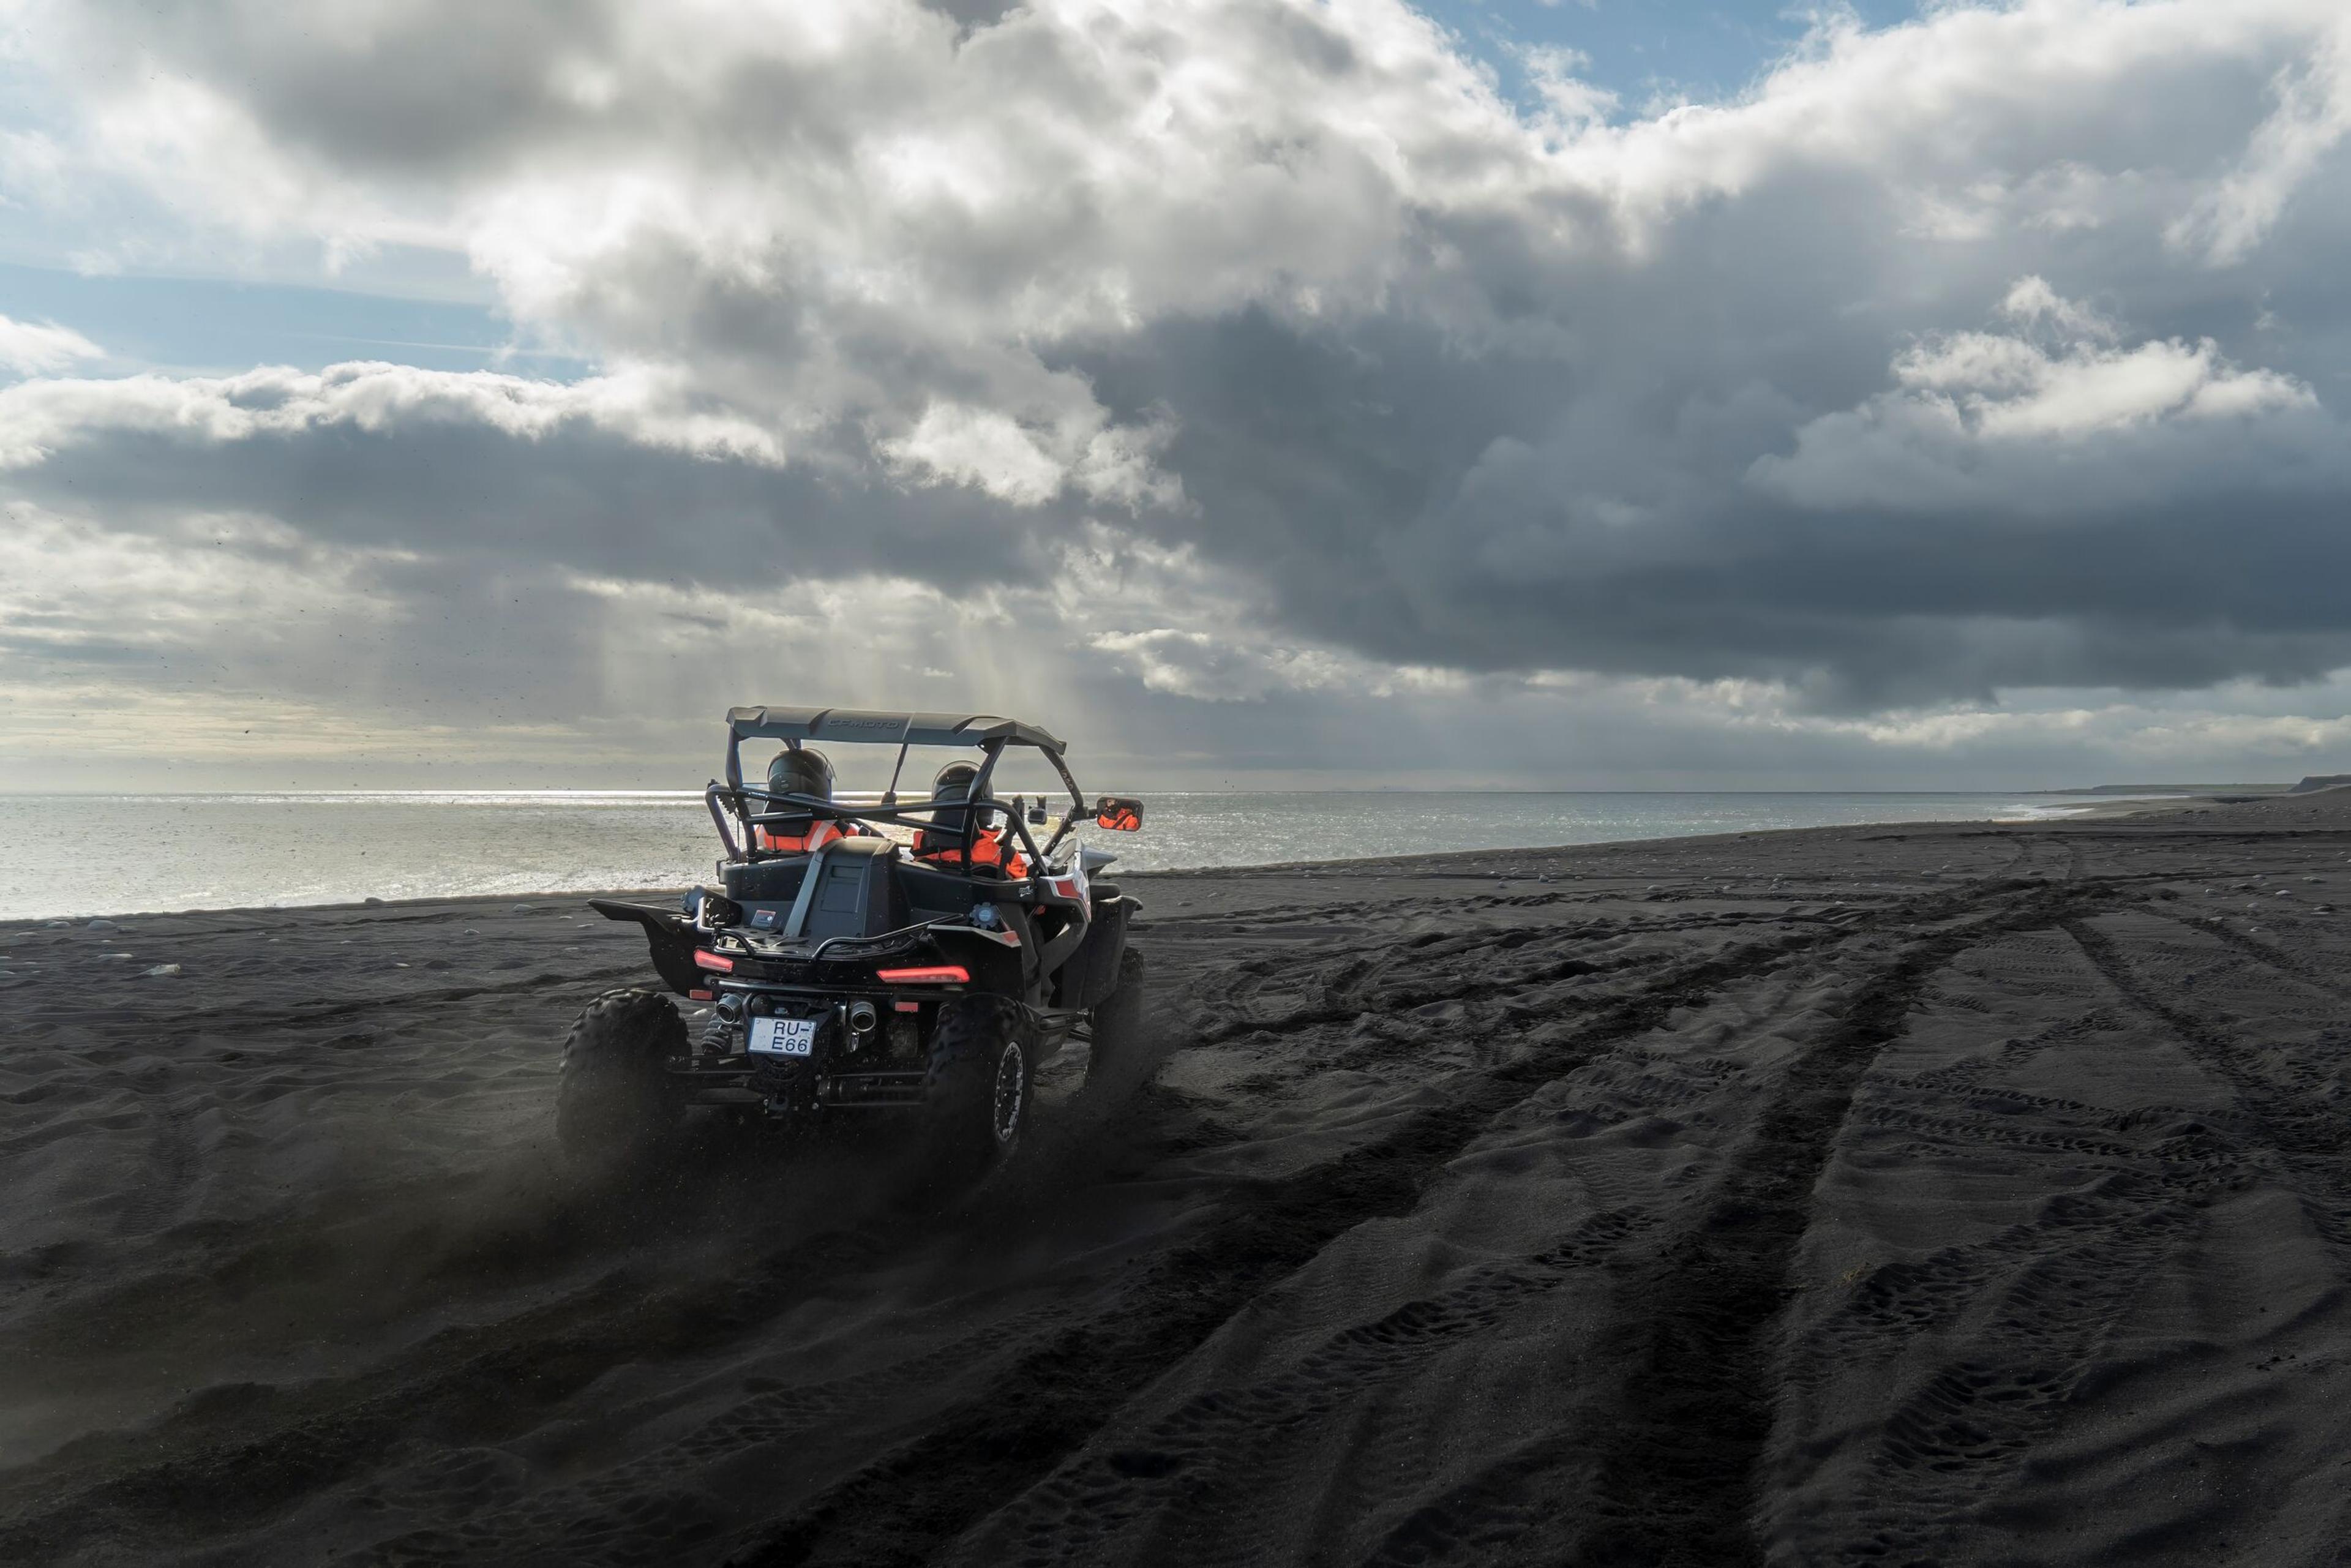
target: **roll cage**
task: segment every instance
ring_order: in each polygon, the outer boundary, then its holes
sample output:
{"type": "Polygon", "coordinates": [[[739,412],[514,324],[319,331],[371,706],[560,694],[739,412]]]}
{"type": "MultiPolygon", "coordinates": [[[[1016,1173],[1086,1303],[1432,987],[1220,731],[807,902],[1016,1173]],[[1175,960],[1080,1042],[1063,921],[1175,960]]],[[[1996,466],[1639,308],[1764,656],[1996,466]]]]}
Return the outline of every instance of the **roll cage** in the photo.
{"type": "Polygon", "coordinates": [[[755,828],[782,821],[852,821],[930,827],[939,812],[962,811],[959,862],[968,867],[975,845],[992,819],[1003,818],[1034,867],[1040,868],[1086,813],[1085,800],[1066,764],[1064,742],[1040,727],[997,716],[858,710],[752,706],[729,709],[724,781],[713,780],[705,788],[705,802],[731,862],[757,859],[755,828]],[[743,782],[739,747],[749,738],[778,739],[796,751],[807,741],[898,746],[889,787],[874,797],[855,793],[831,800],[771,790],[743,782]],[[1030,836],[1021,813],[989,797],[989,783],[1000,758],[1013,745],[1035,748],[1048,759],[1071,797],[1071,809],[1041,850],[1030,836]],[[909,751],[915,746],[976,748],[984,755],[966,800],[899,800],[896,790],[909,751]],[[743,831],[740,844],[729,825],[729,816],[743,831]]]}

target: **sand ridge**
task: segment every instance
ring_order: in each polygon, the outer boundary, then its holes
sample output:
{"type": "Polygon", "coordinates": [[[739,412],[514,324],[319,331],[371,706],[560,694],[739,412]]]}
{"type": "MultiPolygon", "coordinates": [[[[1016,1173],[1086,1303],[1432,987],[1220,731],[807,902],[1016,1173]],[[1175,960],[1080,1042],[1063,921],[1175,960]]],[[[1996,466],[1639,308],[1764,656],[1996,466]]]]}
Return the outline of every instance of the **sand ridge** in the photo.
{"type": "Polygon", "coordinates": [[[637,940],[567,899],[125,918],[113,930],[6,928],[0,1014],[0,1559],[13,1562],[957,1563],[2333,1563],[2345,1538],[2351,1092],[2351,810],[2325,795],[2081,823],[1905,825],[1121,879],[1144,900],[1160,1070],[1127,1100],[1083,1094],[1076,1061],[1055,1065],[1040,1137],[1008,1180],[951,1216],[908,1200],[884,1146],[835,1139],[795,1155],[716,1137],[658,1181],[586,1190],[555,1159],[548,1124],[556,1040],[585,998],[645,973],[637,940]]]}

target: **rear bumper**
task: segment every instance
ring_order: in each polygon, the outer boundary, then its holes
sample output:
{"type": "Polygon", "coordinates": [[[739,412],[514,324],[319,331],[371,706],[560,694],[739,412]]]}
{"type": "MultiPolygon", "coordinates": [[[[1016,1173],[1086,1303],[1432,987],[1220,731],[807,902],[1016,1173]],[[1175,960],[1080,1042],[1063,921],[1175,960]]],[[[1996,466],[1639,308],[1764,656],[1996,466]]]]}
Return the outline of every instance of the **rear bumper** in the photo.
{"type": "Polygon", "coordinates": [[[924,1071],[903,1070],[831,1072],[733,1064],[677,1071],[673,1075],[689,1105],[744,1107],[763,1106],[775,1112],[820,1108],[859,1109],[908,1109],[921,1106],[927,1075],[924,1071]]]}

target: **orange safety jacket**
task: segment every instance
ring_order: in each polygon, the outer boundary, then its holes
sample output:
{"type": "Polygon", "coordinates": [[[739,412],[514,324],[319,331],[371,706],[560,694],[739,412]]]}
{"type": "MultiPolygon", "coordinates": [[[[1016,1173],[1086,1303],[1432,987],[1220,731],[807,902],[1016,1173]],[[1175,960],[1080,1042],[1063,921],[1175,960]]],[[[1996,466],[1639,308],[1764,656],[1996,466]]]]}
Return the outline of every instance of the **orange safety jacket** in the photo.
{"type": "MultiPolygon", "coordinates": [[[[1021,880],[1029,875],[1028,862],[1017,850],[1007,850],[1008,830],[1000,826],[984,830],[974,838],[971,859],[973,866],[998,866],[1009,879],[1021,880]]],[[[917,833],[914,852],[916,859],[951,865],[963,863],[960,836],[925,829],[917,833]]]]}
{"type": "Polygon", "coordinates": [[[759,849],[789,852],[811,852],[826,844],[850,835],[837,821],[815,822],[803,835],[780,832],[765,825],[754,826],[754,842],[759,849]]]}

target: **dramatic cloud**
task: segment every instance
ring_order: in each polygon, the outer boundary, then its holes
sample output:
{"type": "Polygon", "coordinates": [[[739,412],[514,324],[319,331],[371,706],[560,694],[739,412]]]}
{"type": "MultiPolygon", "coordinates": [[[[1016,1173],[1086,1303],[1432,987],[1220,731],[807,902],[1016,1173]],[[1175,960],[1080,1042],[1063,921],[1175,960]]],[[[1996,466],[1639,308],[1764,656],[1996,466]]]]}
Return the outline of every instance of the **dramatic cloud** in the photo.
{"type": "MultiPolygon", "coordinates": [[[[652,716],[780,679],[930,701],[1050,685],[1107,716],[1246,754],[1270,735],[1363,748],[1361,726],[1301,730],[1301,711],[1411,714],[1435,736],[1596,715],[1647,734],[1773,735],[1913,752],[2107,746],[2174,710],[2220,747],[2220,697],[2298,685],[2316,704],[2351,661],[2351,444],[2338,410],[2351,366],[2351,16],[2335,0],[2039,0],[1945,6],[1882,32],[1832,19],[1741,99],[1628,118],[1558,49],[1528,59],[1535,106],[1511,104],[1451,36],[1397,0],[1069,0],[944,7],[880,0],[462,5],[448,0],[320,0],[294,28],[273,4],[15,0],[14,53],[70,111],[0,166],[27,204],[73,170],[257,244],[316,243],[328,261],[391,245],[462,252],[522,327],[600,366],[569,383],[370,364],[197,379],[65,377],[94,348],[65,328],[1,323],[0,478],[20,513],[128,558],[226,516],[255,520],[217,550],[376,582],[389,611],[376,683],[414,707],[447,672],[445,641],[397,676],[399,641],[498,589],[515,706],[652,716]],[[779,651],[773,671],[647,685],[643,649],[699,664],[745,643],[779,651]]],[[[2245,711],[2314,750],[2340,743],[2326,714],[2245,711]]],[[[221,679],[294,701],[298,686],[257,652],[221,679]]],[[[68,680],[59,643],[48,648],[22,689],[68,680]]]]}

